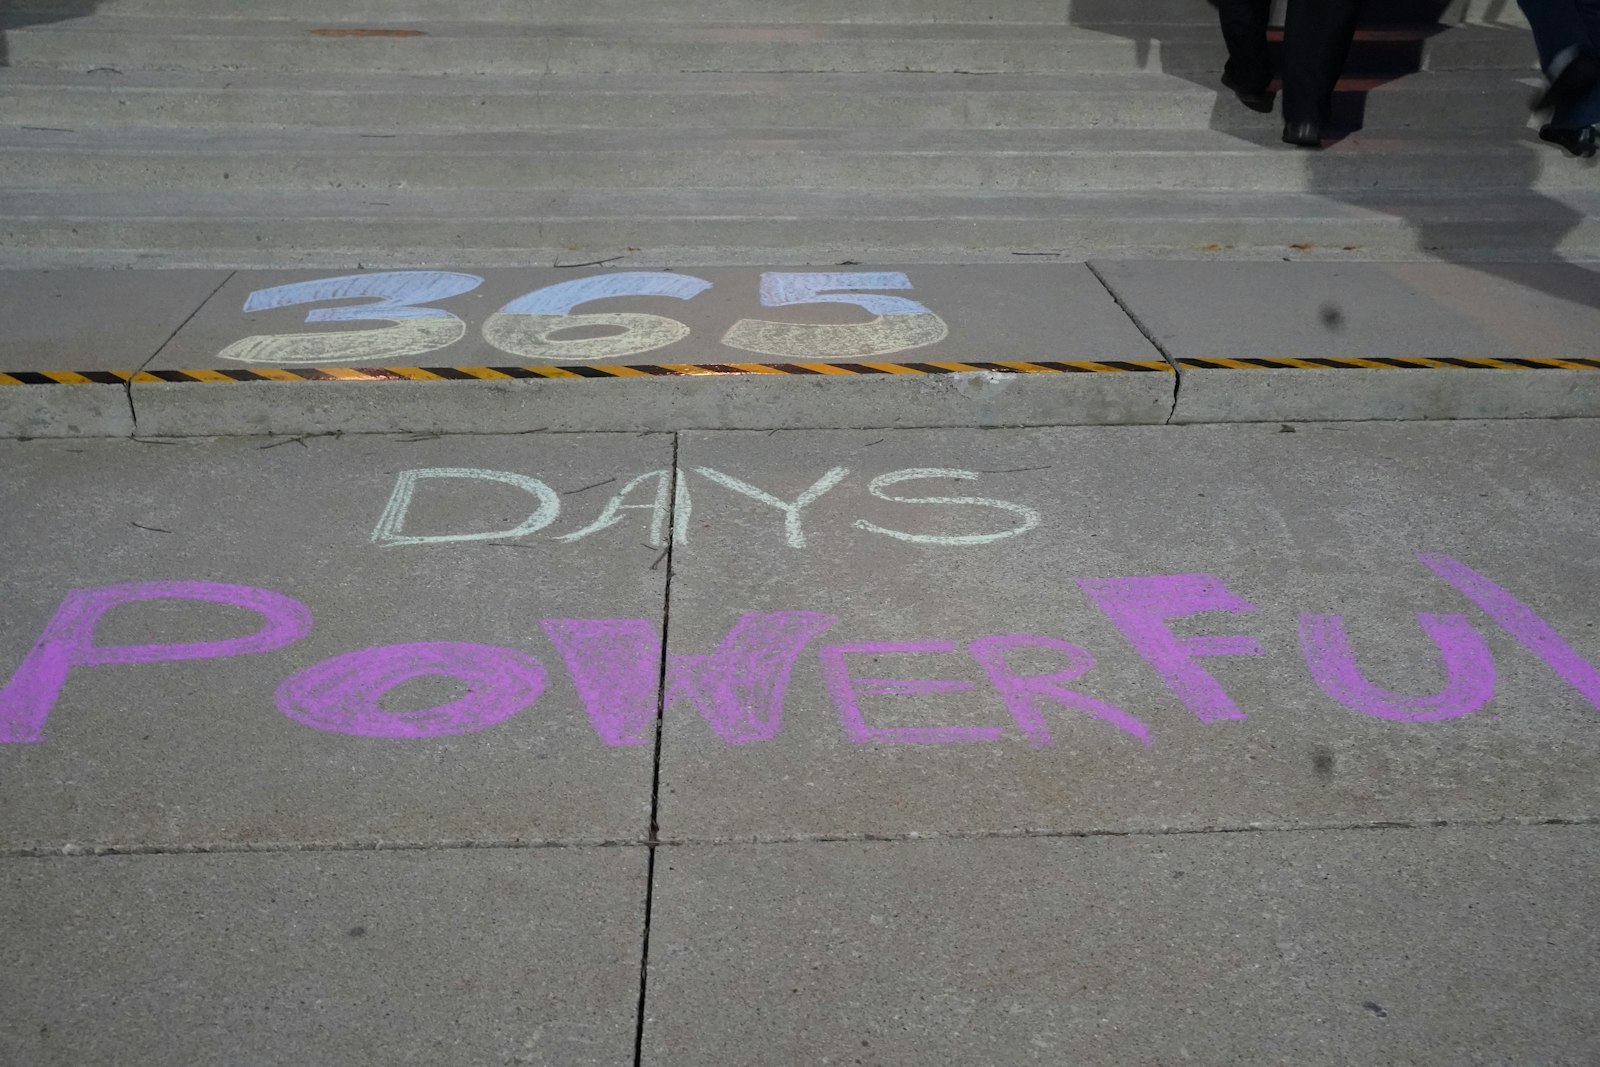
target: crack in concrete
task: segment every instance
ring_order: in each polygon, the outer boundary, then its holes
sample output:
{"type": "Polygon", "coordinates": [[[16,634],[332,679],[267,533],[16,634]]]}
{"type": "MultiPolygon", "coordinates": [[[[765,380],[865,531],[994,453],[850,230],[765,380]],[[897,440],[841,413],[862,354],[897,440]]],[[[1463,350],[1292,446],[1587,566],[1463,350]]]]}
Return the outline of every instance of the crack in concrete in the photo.
{"type": "Polygon", "coordinates": [[[1276,823],[1254,822],[1192,826],[1163,826],[1116,828],[1021,828],[1006,830],[953,830],[729,835],[661,837],[655,824],[659,780],[652,796],[652,835],[645,838],[509,838],[295,842],[221,842],[168,844],[24,846],[0,848],[0,859],[279,853],[578,849],[621,848],[662,848],[828,844],[907,844],[947,841],[1116,838],[1154,838],[1180,836],[1338,832],[1419,831],[1600,826],[1600,815],[1538,816],[1276,823]]]}
{"type": "Polygon", "coordinates": [[[646,1008],[657,851],[659,843],[659,810],[664,718],[668,691],[670,616],[674,560],[673,554],[676,544],[681,434],[675,431],[672,436],[672,457],[668,468],[673,480],[666,524],[666,543],[652,570],[665,559],[656,715],[648,835],[646,842],[647,860],[633,1062],[635,1067],[642,1065],[646,1008]]]}
{"type": "MultiPolygon", "coordinates": [[[[219,291],[237,274],[237,270],[230,270],[212,291],[203,298],[189,314],[135,370],[135,375],[143,371],[162,354],[179,332],[214,299],[219,291]]],[[[139,436],[138,412],[133,395],[133,381],[131,376],[124,384],[125,398],[129,408],[132,431],[130,436],[135,438],[139,436]]]]}
{"type": "Polygon", "coordinates": [[[1172,369],[1174,380],[1171,403],[1167,416],[1163,421],[1163,425],[1171,425],[1176,415],[1182,387],[1183,373],[1179,363],[1156,337],[1154,333],[1133,309],[1127,304],[1093,263],[1086,260],[1084,265],[1102,286],[1118,307],[1152,347],[1158,351],[1172,369]]]}

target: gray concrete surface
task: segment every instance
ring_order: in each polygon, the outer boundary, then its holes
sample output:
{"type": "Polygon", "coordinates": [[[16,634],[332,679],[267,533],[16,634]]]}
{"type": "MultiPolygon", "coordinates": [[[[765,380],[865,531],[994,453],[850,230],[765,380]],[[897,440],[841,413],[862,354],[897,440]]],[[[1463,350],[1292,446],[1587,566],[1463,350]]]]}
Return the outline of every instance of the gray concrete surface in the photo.
{"type": "MultiPolygon", "coordinates": [[[[939,264],[848,263],[824,267],[769,265],[759,270],[748,268],[645,268],[649,273],[711,283],[687,298],[645,295],[601,296],[571,308],[573,317],[620,312],[660,316],[683,324],[682,336],[661,347],[609,356],[587,352],[526,356],[498,348],[485,339],[484,326],[509,302],[549,287],[623,275],[633,270],[625,260],[594,267],[569,254],[557,260],[578,267],[533,266],[482,270],[445,260],[430,269],[482,278],[482,283],[463,293],[422,303],[448,312],[466,324],[461,338],[445,347],[402,357],[316,360],[311,365],[493,366],[560,363],[762,363],[846,359],[887,361],[990,360],[1155,360],[1161,357],[1122,312],[1102,284],[1083,263],[995,264],[973,267],[939,264]],[[831,298],[851,295],[848,291],[828,289],[826,299],[765,308],[760,301],[763,275],[795,272],[841,274],[903,274],[910,285],[904,288],[864,284],[854,291],[865,297],[890,297],[918,303],[943,320],[948,332],[932,344],[875,353],[862,338],[818,336],[790,355],[758,352],[724,343],[729,328],[744,320],[865,328],[879,316],[866,308],[831,298]]],[[[307,323],[311,310],[371,302],[375,297],[324,300],[253,311],[243,310],[253,292],[340,276],[336,270],[238,271],[175,336],[150,369],[247,367],[251,364],[218,355],[245,337],[259,335],[310,336],[383,327],[387,322],[307,323]]],[[[282,354],[300,360],[300,352],[287,348],[282,354]]]]}
{"type": "Polygon", "coordinates": [[[45,270],[6,272],[0,279],[0,319],[6,326],[0,337],[0,370],[136,370],[144,366],[229,277],[227,271],[165,271],[45,270]]]}
{"type": "MultiPolygon", "coordinates": [[[[496,432],[856,425],[1017,425],[1066,421],[1157,423],[1171,411],[1172,376],[1161,372],[1057,375],[1027,380],[1007,375],[919,376],[880,375],[847,382],[758,376],[581,381],[532,380],[450,383],[263,383],[204,385],[136,382],[132,393],[141,432],[154,434],[285,433],[348,431],[496,432]]],[[[356,357],[321,360],[311,365],[517,366],[531,364],[620,363],[632,364],[809,362],[835,360],[878,362],[1040,360],[1164,362],[1083,264],[883,267],[843,264],[830,273],[903,273],[911,289],[881,288],[863,292],[918,302],[940,320],[905,338],[914,348],[873,333],[874,311],[830,300],[764,309],[759,298],[765,271],[726,268],[655,272],[711,283],[694,297],[640,296],[598,299],[573,308],[573,315],[648,314],[679,322],[683,335],[662,347],[610,356],[594,352],[517,354],[489,344],[486,330],[509,301],[548,286],[625,273],[612,268],[467,271],[485,279],[480,288],[428,304],[457,316],[459,340],[431,351],[385,357],[358,348],[356,357]],[[778,340],[805,347],[753,351],[727,343],[729,331],[740,322],[780,322],[818,326],[778,340]],[[827,332],[860,329],[860,336],[827,332]]],[[[306,324],[306,304],[255,312],[242,311],[252,292],[329,276],[300,272],[239,272],[169,344],[151,370],[292,365],[302,354],[292,340],[267,353],[236,348],[245,337],[282,336],[323,344],[330,333],[370,331],[384,323],[306,324]]],[[[576,335],[595,332],[576,317],[576,335]]]]}
{"type": "Polygon", "coordinates": [[[0,1057],[10,1064],[322,1064],[489,1063],[613,1065],[632,1061],[646,859],[644,850],[616,848],[20,859],[0,861],[0,887],[8,917],[6,974],[0,984],[0,1057]]]}
{"type": "MultiPolygon", "coordinates": [[[[5,442],[0,528],[13,551],[0,637],[0,724],[10,741],[50,670],[67,670],[38,741],[0,744],[0,898],[12,927],[0,990],[0,1060],[23,1063],[790,1063],[1587,1063],[1594,1059],[1595,741],[1596,421],[1576,421],[1002,430],[5,442]],[[414,641],[484,643],[536,658],[546,673],[538,705],[477,732],[401,739],[310,727],[307,669],[354,650],[414,641]],[[1076,579],[1211,573],[1255,611],[1197,613],[1168,624],[1178,638],[1254,635],[1265,655],[1198,660],[1246,718],[1224,718],[1201,682],[1171,687],[1081,591],[1076,579]],[[231,581],[297,597],[316,619],[302,641],[252,655],[146,663],[191,642],[239,637],[258,625],[251,611],[178,601],[111,606],[89,636],[67,594],[127,581],[231,581]],[[1008,707],[967,643],[1014,632],[1078,643],[1011,650],[1005,666],[1025,678],[1092,655],[1065,706],[1008,707]],[[1359,674],[1308,670],[1295,635],[1299,613],[1342,616],[1359,674]],[[762,644],[755,622],[707,660],[743,613],[804,611],[801,648],[762,644]],[[1414,554],[1444,553],[1483,574],[1525,607],[1453,590],[1414,554]],[[460,475],[462,469],[542,480],[560,512],[545,528],[518,532],[539,491],[460,475]],[[861,744],[847,739],[843,675],[824,685],[822,663],[847,662],[861,744]],[[1414,612],[1448,639],[1453,696],[1428,703],[1448,672],[1414,612]],[[992,728],[962,744],[897,744],[949,735],[866,731],[992,728]],[[393,495],[401,470],[456,471],[422,481],[404,510],[393,495]],[[761,740],[774,682],[786,682],[781,732],[761,740]],[[827,644],[913,641],[946,645],[822,652],[827,644]],[[1116,726],[1106,704],[1138,717],[1151,745],[1116,726]],[[546,620],[603,620],[580,641],[546,620]],[[374,545],[379,540],[483,534],[482,540],[374,545]],[[658,750],[653,715],[661,678],[670,684],[658,750]],[[278,690],[296,675],[297,715],[280,712],[278,690]],[[682,470],[675,499],[650,471],[682,470]]],[[[472,686],[423,677],[376,705],[364,726],[438,722],[430,707],[501,685],[508,666],[472,686]]]]}
{"type": "MultiPolygon", "coordinates": [[[[735,126],[730,122],[716,128],[401,131],[353,138],[348,130],[206,129],[17,130],[0,143],[0,184],[101,192],[147,183],[157,189],[210,191],[222,182],[241,191],[350,190],[380,201],[388,190],[479,192],[611,191],[616,196],[660,188],[709,188],[737,173],[745,186],[787,191],[917,188],[1002,192],[1188,192],[1201,188],[1297,193],[1370,195],[1446,185],[1465,169],[1517,174],[1523,188],[1548,193],[1593,190],[1595,172],[1555,152],[1534,152],[1533,134],[1465,136],[1457,129],[1417,129],[1398,140],[1392,130],[1353,134],[1320,154],[1265,151],[1232,129],[1143,130],[1135,150],[1125,127],[1054,129],[1044,138],[1038,129],[931,129],[735,126]]],[[[1251,130],[1260,139],[1277,131],[1268,117],[1251,130]]]]}
{"type": "MultiPolygon", "coordinates": [[[[802,512],[803,548],[791,547],[779,508],[690,475],[694,518],[673,556],[671,651],[708,654],[744,612],[812,611],[838,619],[795,660],[777,736],[736,746],[720,740],[686,699],[666,712],[659,817],[665,837],[730,839],[927,832],[1114,831],[1572,815],[1593,809],[1596,707],[1418,560],[1417,552],[1446,553],[1512,591],[1594,663],[1597,446],[1594,421],[1333,426],[1010,431],[684,434],[679,467],[710,468],[790,502],[834,467],[851,473],[802,512]],[[1199,659],[1245,718],[1200,718],[1204,699],[1176,694],[1077,585],[1078,579],[1211,573],[1255,611],[1203,613],[1171,624],[1175,634],[1254,636],[1265,655],[1199,659]],[[1343,616],[1359,667],[1374,686],[1417,695],[1438,691],[1445,681],[1438,650],[1419,627],[1414,612],[1465,613],[1492,654],[1496,674],[1492,699],[1476,714],[1439,722],[1394,722],[1352,709],[1318,688],[1298,645],[1299,614],[1343,616]],[[1081,646],[1096,666],[1069,687],[1142,721],[1151,745],[1076,708],[1042,706],[1053,747],[1033,747],[966,646],[980,636],[1037,634],[1081,646]],[[853,678],[936,679],[971,686],[960,692],[861,695],[856,703],[868,728],[959,727],[995,730],[999,736],[973,743],[853,742],[839,697],[825,685],[821,645],[948,641],[948,651],[852,656],[853,678]],[[992,505],[893,502],[890,498],[985,498],[1036,512],[1036,528],[985,544],[915,544],[861,526],[919,536],[971,537],[1019,529],[1027,517],[992,505]],[[890,471],[972,471],[973,479],[934,478],[870,487],[890,471]]],[[[1060,671],[1063,654],[1039,648],[1012,654],[1016,671],[1060,671]]]]}
{"type": "MultiPolygon", "coordinates": [[[[863,298],[911,299],[937,317],[896,333],[869,308],[825,300],[763,308],[760,279],[807,268],[679,268],[626,261],[570,269],[458,267],[451,295],[418,298],[419,305],[438,312],[428,339],[390,320],[308,321],[308,316],[371,305],[378,297],[317,297],[265,308],[274,289],[384,273],[313,270],[221,273],[163,272],[17,272],[12,293],[20,328],[16,357],[59,362],[13,369],[148,369],[153,372],[294,367],[660,363],[1118,361],[1140,363],[1147,373],[930,376],[876,374],[847,380],[753,375],[589,381],[331,382],[195,383],[146,380],[123,386],[0,387],[0,431],[15,436],[478,432],[1147,424],[1189,422],[1576,417],[1600,414],[1593,369],[1220,369],[1196,361],[1243,358],[1591,359],[1600,316],[1593,264],[1122,261],[882,265],[841,262],[831,274],[904,275],[912,288],[862,288],[863,298]],[[525,294],[631,274],[710,286],[687,298],[658,295],[599,296],[576,306],[531,350],[509,340],[498,311],[525,294]],[[62,319],[53,294],[77,294],[97,309],[80,323],[62,319]],[[120,307],[151,325],[124,344],[110,334],[120,307]],[[661,333],[654,348],[629,341],[640,321],[661,333]],[[195,283],[222,287],[197,310],[195,283]],[[66,366],[75,350],[96,353],[84,368],[66,366]],[[1181,386],[1165,370],[1167,358],[1180,361],[1181,386]],[[169,322],[176,335],[151,340],[169,322]]],[[[418,268],[392,277],[424,277],[418,268]]]]}
{"type": "Polygon", "coordinates": [[[1274,356],[1367,358],[1400,356],[1526,358],[1594,357],[1600,332],[1600,266],[1592,263],[1495,263],[1470,265],[1420,262],[1370,263],[1263,263],[1128,261],[1095,260],[1093,267],[1169,355],[1180,360],[1274,356]]]}
{"type": "Polygon", "coordinates": [[[1172,254],[1209,247],[1222,256],[1258,257],[1295,244],[1362,248],[1366,255],[1459,258],[1595,256],[1590,169],[1533,140],[1525,111],[1534,52],[1513,6],[1499,1],[1385,4],[1357,45],[1336,122],[1365,132],[1315,156],[1283,150],[1273,118],[1251,114],[1217,91],[1223,52],[1211,13],[1193,3],[1013,5],[975,14],[950,3],[853,6],[835,1],[722,0],[715,4],[563,3],[530,13],[505,2],[307,5],[299,0],[244,12],[191,2],[56,3],[10,15],[0,76],[0,176],[5,265],[350,266],[464,260],[519,263],[581,249],[585,261],[642,249],[659,264],[909,259],[1008,260],[1013,252],[1083,255],[1172,254]],[[1137,201],[1160,190],[1158,208],[1137,201]]]}
{"type": "Polygon", "coordinates": [[[658,856],[643,1064],[823,1062],[873,1064],[1408,1064],[1433,1067],[1518,1063],[1580,1066],[1600,1056],[1589,985],[1596,979],[1595,868],[1600,838],[1593,827],[1173,836],[1082,840],[994,840],[667,849],[658,856]]]}
{"type": "MultiPolygon", "coordinates": [[[[568,545],[552,538],[591,523],[605,501],[604,488],[562,497],[563,515],[533,536],[467,542],[381,546],[370,540],[404,469],[488,468],[545,479],[557,495],[670,464],[670,437],[564,435],[533,438],[234,440],[175,443],[112,441],[3,443],[9,476],[0,492],[5,539],[11,548],[0,656],[9,678],[70,591],[126,582],[203,581],[262,587],[300,600],[316,620],[308,637],[277,650],[228,658],[74,668],[49,713],[42,742],[0,745],[0,807],[7,812],[0,845],[8,848],[232,846],[308,843],[642,839],[650,823],[652,759],[649,748],[599,745],[566,675],[543,648],[539,620],[548,617],[660,617],[665,576],[645,529],[617,527],[568,545]],[[376,646],[418,642],[465,642],[519,650],[541,659],[548,673],[538,703],[487,730],[430,738],[372,738],[313,728],[280,712],[274,693],[285,679],[327,658],[376,646]]],[[[400,532],[419,535],[491,532],[516,527],[540,504],[529,492],[505,484],[444,479],[421,483],[400,532]]],[[[99,628],[99,644],[219,640],[254,632],[261,619],[245,609],[175,601],[118,607],[99,628]]],[[[381,706],[399,713],[459,698],[465,684],[440,678],[407,683],[381,706]]]]}
{"type": "Polygon", "coordinates": [[[74,384],[70,386],[0,386],[0,436],[29,438],[38,437],[113,437],[129,435],[136,431],[125,385],[74,384]]]}
{"type": "Polygon", "coordinates": [[[862,426],[965,426],[1161,424],[1171,413],[1173,375],[1165,370],[1145,373],[1052,375],[1029,379],[992,373],[863,377],[846,381],[752,375],[592,381],[542,381],[429,383],[257,383],[217,387],[140,383],[137,403],[142,434],[187,436],[226,433],[491,433],[619,431],[669,432],[684,429],[862,426]]]}
{"type": "MultiPolygon", "coordinates": [[[[1600,351],[1600,276],[1593,264],[1289,263],[1106,262],[1094,266],[1164,352],[1178,361],[1260,357],[1591,359],[1600,351]]],[[[1600,392],[1590,371],[1457,369],[1352,371],[1237,371],[1181,365],[1182,384],[1173,419],[1180,422],[1563,417],[1600,415],[1600,392]]]]}
{"type": "MultiPolygon", "coordinates": [[[[8,272],[0,280],[0,371],[51,371],[136,370],[148,361],[229,275],[223,271],[110,272],[85,270],[8,272]]],[[[132,434],[134,427],[125,384],[76,384],[70,386],[0,387],[0,431],[9,436],[111,436],[132,434]]]]}

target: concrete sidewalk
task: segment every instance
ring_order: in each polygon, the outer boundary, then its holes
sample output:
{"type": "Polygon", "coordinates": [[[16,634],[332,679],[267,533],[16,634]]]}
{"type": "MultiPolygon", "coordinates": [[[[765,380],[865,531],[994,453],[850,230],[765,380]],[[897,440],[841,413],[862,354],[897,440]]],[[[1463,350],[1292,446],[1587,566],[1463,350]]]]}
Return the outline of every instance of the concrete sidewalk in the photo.
{"type": "Polygon", "coordinates": [[[835,268],[690,268],[628,263],[390,271],[10,271],[0,292],[0,433],[11,437],[366,432],[483,432],[1142,424],[1205,422],[1563,417],[1600,415],[1600,274],[1587,264],[1303,262],[1291,248],[1276,262],[1111,260],[970,266],[838,264],[835,268]]]}
{"type": "Polygon", "coordinates": [[[0,894],[14,922],[0,999],[0,1059],[17,1063],[1248,1063],[1587,1064],[1596,1060],[1597,757],[1600,422],[1509,421],[919,430],[0,441],[11,580],[1,621],[0,894]]]}

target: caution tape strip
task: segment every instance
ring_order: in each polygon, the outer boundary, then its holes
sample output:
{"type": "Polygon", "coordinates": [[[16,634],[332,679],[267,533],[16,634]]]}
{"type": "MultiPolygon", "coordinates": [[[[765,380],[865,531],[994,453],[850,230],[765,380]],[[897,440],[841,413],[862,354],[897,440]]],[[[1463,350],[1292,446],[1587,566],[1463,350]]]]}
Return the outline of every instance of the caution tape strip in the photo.
{"type": "MultiPolygon", "coordinates": [[[[0,371],[0,385],[342,381],[346,382],[637,378],[754,375],[844,377],[882,375],[934,375],[967,373],[1042,374],[1171,373],[1172,367],[1165,361],[1113,361],[849,362],[524,366],[489,367],[279,368],[229,368],[139,371],[0,371]]],[[[1251,357],[1177,360],[1181,370],[1324,370],[1383,369],[1600,370],[1600,359],[1578,358],[1445,357],[1251,357]]]]}

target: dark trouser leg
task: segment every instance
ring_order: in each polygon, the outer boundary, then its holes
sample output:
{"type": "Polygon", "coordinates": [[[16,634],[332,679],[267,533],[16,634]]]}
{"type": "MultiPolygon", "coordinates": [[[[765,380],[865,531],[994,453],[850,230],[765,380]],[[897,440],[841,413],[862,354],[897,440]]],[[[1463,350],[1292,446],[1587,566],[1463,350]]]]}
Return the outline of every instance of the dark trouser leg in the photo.
{"type": "Polygon", "coordinates": [[[1327,122],[1334,89],[1347,60],[1359,16],[1361,0],[1290,0],[1286,19],[1283,64],[1283,112],[1286,123],[1313,122],[1321,125],[1327,122]]]}
{"type": "Polygon", "coordinates": [[[1235,84],[1248,91],[1265,91],[1273,76],[1267,38],[1271,0],[1213,0],[1217,8],[1222,32],[1229,54],[1225,73],[1235,84]]]}
{"type": "MultiPolygon", "coordinates": [[[[1557,58],[1575,46],[1600,52],[1600,0],[1518,0],[1532,27],[1542,66],[1548,74],[1557,58]]],[[[1571,129],[1600,123],[1600,89],[1596,89],[1576,105],[1556,111],[1551,120],[1554,125],[1571,129]]]]}

